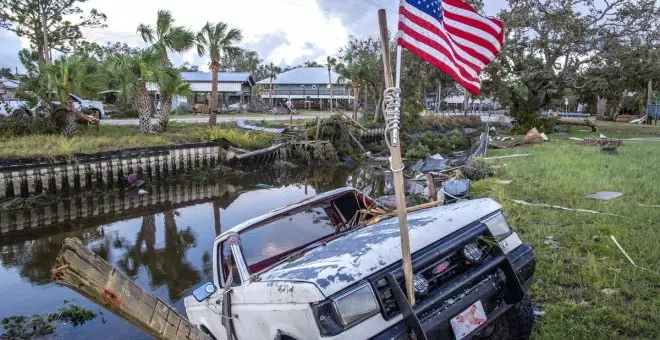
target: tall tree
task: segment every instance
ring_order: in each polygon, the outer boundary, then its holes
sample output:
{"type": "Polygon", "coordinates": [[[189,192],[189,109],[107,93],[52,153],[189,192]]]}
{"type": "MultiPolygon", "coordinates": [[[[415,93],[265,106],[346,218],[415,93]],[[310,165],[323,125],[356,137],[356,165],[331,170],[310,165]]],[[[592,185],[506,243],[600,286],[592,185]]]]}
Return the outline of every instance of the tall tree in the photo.
{"type": "Polygon", "coordinates": [[[87,13],[78,6],[88,0],[2,0],[0,4],[0,27],[16,33],[20,37],[27,38],[38,54],[41,62],[49,63],[51,59],[50,49],[66,52],[70,51],[72,46],[83,37],[81,28],[88,28],[105,27],[106,15],[93,8],[87,13]]]}
{"type": "Polygon", "coordinates": [[[277,75],[282,71],[280,67],[275,65],[271,62],[267,67],[268,75],[270,84],[269,85],[269,101],[270,101],[269,105],[273,107],[273,100],[272,96],[273,90],[273,83],[274,79],[276,79],[277,75]]]}
{"type": "MultiPolygon", "coordinates": [[[[172,68],[168,68],[159,73],[159,76],[157,82],[162,96],[167,98],[173,98],[176,96],[187,97],[190,93],[190,84],[184,81],[178,71],[172,68]]],[[[161,105],[161,113],[159,117],[159,127],[161,131],[166,131],[168,126],[172,104],[172,99],[168,101],[163,101],[161,105]]]]}
{"type": "Polygon", "coordinates": [[[256,51],[243,49],[241,48],[236,48],[236,53],[232,54],[226,53],[221,57],[221,65],[223,70],[227,72],[244,72],[255,73],[259,67],[262,61],[256,51]]]}
{"type": "Polygon", "coordinates": [[[502,80],[501,85],[509,89],[513,114],[535,116],[539,109],[550,107],[554,100],[561,99],[565,89],[574,89],[579,86],[578,80],[584,70],[600,60],[612,44],[624,43],[639,35],[645,35],[657,29],[658,15],[659,11],[655,0],[609,0],[604,2],[589,0],[509,0],[509,8],[501,13],[507,32],[506,43],[501,53],[499,66],[505,70],[498,76],[492,78],[502,80]]]}
{"type": "Polygon", "coordinates": [[[336,67],[337,63],[337,59],[333,57],[328,56],[327,59],[326,66],[327,64],[328,74],[328,79],[329,81],[328,86],[330,90],[330,111],[332,112],[334,109],[334,86],[332,80],[332,72],[335,67],[336,67]]]}
{"type": "Polygon", "coordinates": [[[140,132],[144,134],[152,132],[151,113],[152,115],[152,105],[147,87],[147,83],[152,82],[156,83],[164,76],[160,73],[168,71],[160,66],[161,59],[161,55],[152,48],[147,48],[134,55],[118,55],[113,57],[110,61],[110,66],[114,73],[120,77],[122,84],[122,88],[134,96],[139,116],[139,120],[140,132]]]}
{"type": "MultiPolygon", "coordinates": [[[[161,67],[171,69],[172,65],[167,52],[184,52],[194,47],[195,43],[195,34],[190,30],[183,26],[175,26],[176,22],[170,11],[163,10],[159,10],[157,14],[157,19],[155,28],[149,25],[141,24],[138,26],[137,31],[145,42],[151,44],[154,50],[159,56],[161,60],[161,67]]],[[[166,121],[169,117],[171,109],[172,95],[171,93],[161,91],[161,116],[165,115],[165,118],[161,117],[160,121],[166,121]]]]}
{"type": "Polygon", "coordinates": [[[229,29],[227,24],[223,22],[215,24],[208,22],[197,35],[197,49],[200,57],[208,53],[210,58],[210,67],[212,74],[212,89],[210,107],[209,125],[215,125],[217,119],[218,97],[218,73],[221,67],[220,60],[224,54],[235,55],[238,51],[236,46],[242,39],[242,34],[240,30],[235,28],[229,29]]]}

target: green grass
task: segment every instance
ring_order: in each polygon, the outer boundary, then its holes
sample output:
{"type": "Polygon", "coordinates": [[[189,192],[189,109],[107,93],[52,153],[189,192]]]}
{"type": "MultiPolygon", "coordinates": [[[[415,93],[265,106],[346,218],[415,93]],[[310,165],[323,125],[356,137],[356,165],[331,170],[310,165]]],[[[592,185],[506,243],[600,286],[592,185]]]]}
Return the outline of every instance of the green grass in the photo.
{"type": "Polygon", "coordinates": [[[212,128],[199,124],[183,124],[171,123],[166,133],[144,135],[140,134],[137,126],[103,126],[97,131],[95,127],[80,126],[77,137],[68,138],[58,135],[38,135],[18,136],[0,135],[0,158],[40,157],[69,156],[75,153],[90,153],[139,147],[158,146],[186,143],[210,141],[217,138],[225,138],[240,148],[253,149],[266,147],[275,138],[275,134],[256,132],[246,132],[238,128],[233,124],[223,124],[212,128]]]}
{"type": "MultiPolygon", "coordinates": [[[[274,115],[270,113],[255,113],[246,112],[242,113],[222,114],[217,115],[218,119],[227,118],[241,117],[252,118],[258,118],[273,117],[274,115]]],[[[332,113],[327,111],[307,111],[299,110],[295,116],[294,114],[294,119],[296,119],[296,116],[319,116],[323,117],[332,115],[332,113]]],[[[208,115],[181,114],[179,115],[172,115],[172,118],[176,119],[179,118],[193,118],[208,119],[208,115]]],[[[134,120],[138,117],[126,117],[124,118],[116,118],[122,120],[134,120]]]]}
{"type": "MultiPolygon", "coordinates": [[[[639,338],[654,339],[659,337],[660,289],[660,208],[640,208],[638,204],[660,205],[660,183],[658,177],[660,166],[660,142],[626,142],[616,155],[601,154],[598,147],[584,146],[578,141],[557,140],[558,135],[551,135],[552,141],[533,147],[510,150],[490,151],[489,156],[519,153],[532,153],[531,157],[513,158],[490,161],[502,167],[497,178],[476,182],[474,189],[477,195],[494,197],[502,204],[510,225],[520,233],[522,239],[533,246],[537,257],[536,281],[531,293],[538,309],[547,312],[535,329],[534,339],[600,339],[639,338]],[[616,217],[517,205],[513,199],[617,214],[627,217],[616,217]],[[600,191],[624,191],[625,196],[609,201],[587,200],[585,196],[600,191]],[[612,234],[638,265],[650,270],[635,268],[609,238],[612,234]],[[544,242],[551,236],[562,246],[557,250],[544,242]],[[496,184],[495,179],[514,180],[510,185],[496,184]],[[603,293],[602,289],[611,289],[615,292],[610,295],[603,293]]],[[[643,127],[636,131],[628,126],[623,134],[633,136],[648,136],[660,131],[643,127]]],[[[620,127],[607,124],[605,133],[616,133],[620,127]]]]}

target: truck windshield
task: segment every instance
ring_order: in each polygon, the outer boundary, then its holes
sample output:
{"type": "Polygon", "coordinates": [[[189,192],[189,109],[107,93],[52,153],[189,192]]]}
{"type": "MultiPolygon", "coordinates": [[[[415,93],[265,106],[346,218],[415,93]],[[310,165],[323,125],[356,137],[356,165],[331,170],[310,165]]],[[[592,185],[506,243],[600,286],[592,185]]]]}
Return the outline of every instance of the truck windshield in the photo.
{"type": "Polygon", "coordinates": [[[298,213],[241,233],[241,240],[242,252],[249,269],[250,273],[255,273],[267,268],[280,261],[290,254],[308,245],[335,234],[335,229],[323,208],[314,208],[304,212],[298,213]]]}

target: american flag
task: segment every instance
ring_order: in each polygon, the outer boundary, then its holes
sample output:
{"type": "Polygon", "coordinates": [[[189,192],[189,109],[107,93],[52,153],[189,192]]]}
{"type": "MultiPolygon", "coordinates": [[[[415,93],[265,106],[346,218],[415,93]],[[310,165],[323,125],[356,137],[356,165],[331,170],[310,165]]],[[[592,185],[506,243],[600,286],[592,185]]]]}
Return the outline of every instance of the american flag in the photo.
{"type": "Polygon", "coordinates": [[[405,0],[401,2],[400,11],[398,44],[422,59],[432,64],[449,75],[471,93],[477,96],[480,92],[480,81],[479,74],[496,56],[501,49],[504,41],[504,27],[501,21],[482,16],[466,3],[460,0],[405,0]]]}

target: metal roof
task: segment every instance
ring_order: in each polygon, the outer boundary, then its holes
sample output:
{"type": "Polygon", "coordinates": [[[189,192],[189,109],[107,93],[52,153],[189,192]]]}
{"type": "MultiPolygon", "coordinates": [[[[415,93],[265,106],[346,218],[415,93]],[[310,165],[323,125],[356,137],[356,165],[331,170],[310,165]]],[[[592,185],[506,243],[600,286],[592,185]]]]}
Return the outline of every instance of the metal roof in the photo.
{"type": "MultiPolygon", "coordinates": [[[[273,80],[273,84],[328,84],[328,69],[324,67],[302,67],[278,74],[273,80]]],[[[348,82],[344,79],[340,82],[338,78],[342,77],[337,73],[331,70],[332,84],[344,84],[348,82]]],[[[270,77],[257,82],[257,84],[270,84],[270,77]]]]}
{"type": "MultiPolygon", "coordinates": [[[[218,82],[239,82],[241,83],[250,82],[254,85],[254,81],[250,73],[238,72],[218,72],[218,82]]],[[[208,72],[181,72],[181,75],[184,81],[191,82],[212,82],[212,73],[208,72]]]]}
{"type": "Polygon", "coordinates": [[[9,89],[16,89],[19,87],[20,83],[19,81],[2,78],[0,78],[0,83],[2,83],[3,87],[9,89]]]}

